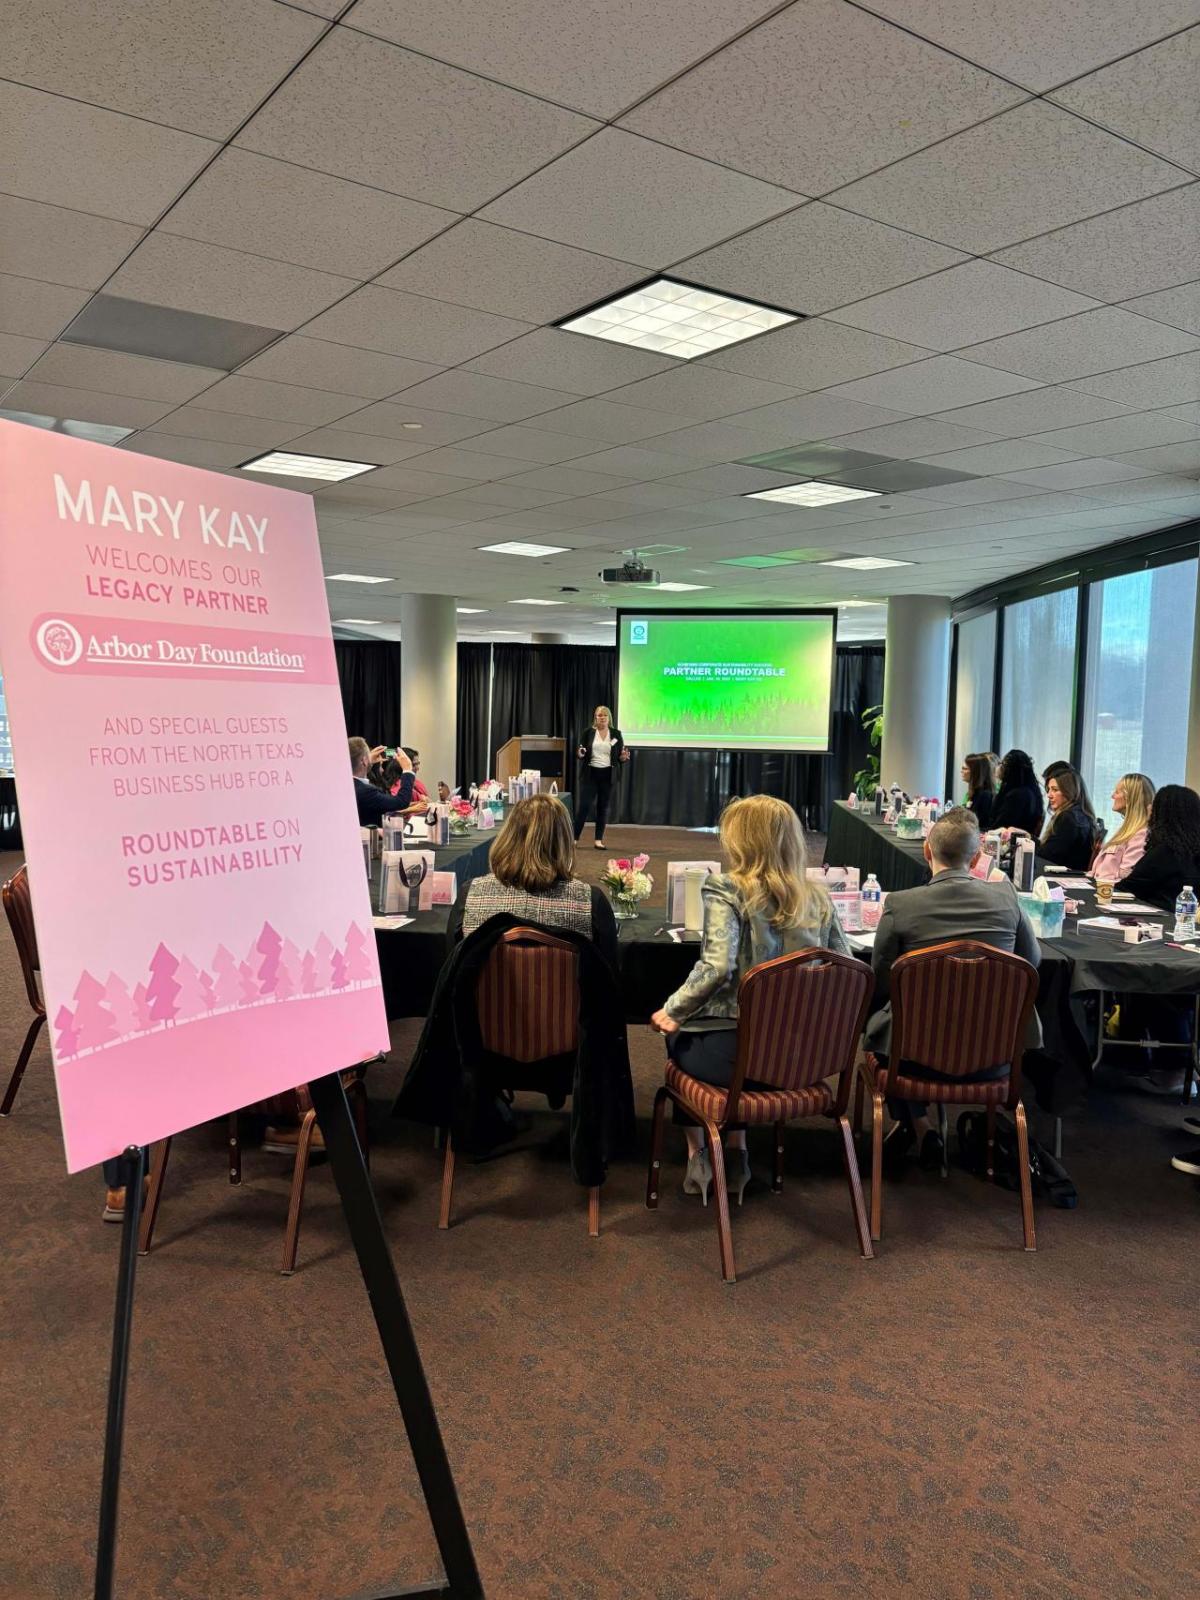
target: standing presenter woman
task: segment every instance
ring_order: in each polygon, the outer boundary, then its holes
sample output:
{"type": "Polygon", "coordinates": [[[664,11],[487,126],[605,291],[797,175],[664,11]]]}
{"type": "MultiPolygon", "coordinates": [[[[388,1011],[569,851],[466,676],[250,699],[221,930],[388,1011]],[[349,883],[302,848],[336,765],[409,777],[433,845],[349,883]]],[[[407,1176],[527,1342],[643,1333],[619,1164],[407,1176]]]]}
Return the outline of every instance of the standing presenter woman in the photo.
{"type": "Polygon", "coordinates": [[[614,768],[630,759],[620,731],[612,726],[611,712],[605,705],[595,709],[593,723],[579,738],[576,754],[583,767],[575,814],[574,834],[578,841],[595,805],[595,848],[602,849],[611,796],[614,768]]]}

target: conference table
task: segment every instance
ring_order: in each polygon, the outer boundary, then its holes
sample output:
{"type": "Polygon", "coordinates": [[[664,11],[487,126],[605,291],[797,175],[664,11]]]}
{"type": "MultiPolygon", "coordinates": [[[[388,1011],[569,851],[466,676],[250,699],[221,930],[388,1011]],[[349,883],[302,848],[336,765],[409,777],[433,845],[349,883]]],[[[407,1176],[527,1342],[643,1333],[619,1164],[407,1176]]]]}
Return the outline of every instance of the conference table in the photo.
{"type": "Polygon", "coordinates": [[[854,866],[860,869],[864,882],[868,873],[874,873],[882,889],[888,892],[920,886],[929,880],[929,870],[924,858],[922,840],[897,840],[894,830],[876,818],[873,810],[853,809],[844,801],[836,801],[831,815],[827,835],[825,861],[832,867],[854,866]]]}
{"type": "Polygon", "coordinates": [[[15,778],[10,775],[0,775],[0,850],[18,850],[22,848],[22,841],[17,804],[15,778]]]}

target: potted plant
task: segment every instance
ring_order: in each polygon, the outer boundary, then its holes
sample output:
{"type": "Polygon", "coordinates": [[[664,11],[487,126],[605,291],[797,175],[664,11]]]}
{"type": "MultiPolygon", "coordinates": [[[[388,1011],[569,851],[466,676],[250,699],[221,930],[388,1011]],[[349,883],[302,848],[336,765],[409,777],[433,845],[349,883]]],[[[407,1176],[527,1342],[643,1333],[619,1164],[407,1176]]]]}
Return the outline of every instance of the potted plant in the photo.
{"type": "Polygon", "coordinates": [[[861,801],[872,800],[879,785],[881,768],[880,754],[883,726],[883,706],[875,706],[862,713],[861,724],[868,737],[869,749],[865,766],[853,775],[854,791],[861,801]]]}

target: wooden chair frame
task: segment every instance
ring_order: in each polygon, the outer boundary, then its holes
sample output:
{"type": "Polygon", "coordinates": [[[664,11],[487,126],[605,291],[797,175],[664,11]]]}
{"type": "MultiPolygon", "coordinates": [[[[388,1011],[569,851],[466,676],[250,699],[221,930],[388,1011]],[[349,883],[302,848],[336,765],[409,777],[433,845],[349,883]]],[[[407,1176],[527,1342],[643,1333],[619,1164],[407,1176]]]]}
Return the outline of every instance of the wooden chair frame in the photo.
{"type": "MultiPolygon", "coordinates": [[[[870,968],[858,960],[821,948],[808,948],[761,963],[746,974],[739,987],[739,1013],[749,1026],[739,1025],[734,1073],[720,1120],[700,1119],[709,1140],[722,1277],[726,1283],[736,1282],[735,1267],[723,1157],[722,1132],[738,1119],[739,1102],[747,1076],[758,1080],[762,1073],[750,1071],[764,1051],[760,1036],[767,1024],[758,1022],[756,992],[794,970],[810,971],[815,966],[838,969],[861,993],[850,1025],[834,1054],[842,1063],[835,1070],[838,1081],[831,1106],[826,1113],[837,1121],[841,1137],[842,1155],[861,1255],[869,1260],[873,1255],[858,1165],[847,1109],[859,1042],[870,1006],[874,981],[870,968]]],[[[667,1082],[657,1092],[654,1103],[646,1203],[651,1210],[658,1206],[665,1113],[668,1099],[692,1116],[698,1115],[667,1082]]],[[[783,1183],[784,1129],[789,1118],[775,1123],[773,1192],[781,1192],[783,1183]]],[[[814,1087],[821,1079],[793,1085],[797,1088],[814,1087]]],[[[810,991],[815,1004],[817,991],[810,991]]]]}
{"type": "Polygon", "coordinates": [[[40,1030],[46,1021],[45,1004],[38,985],[39,961],[29,891],[27,866],[23,864],[0,889],[0,896],[12,931],[29,1003],[34,1014],[0,1105],[0,1116],[7,1117],[10,1113],[40,1030]]]}
{"type": "MultiPolygon", "coordinates": [[[[946,1152],[946,1104],[982,1104],[986,1109],[987,1175],[993,1177],[995,1117],[998,1104],[1011,1112],[1016,1125],[1024,1249],[1036,1250],[1026,1114],[1021,1098],[1024,1043],[1038,988],[1037,971],[1020,957],[974,940],[957,940],[909,952],[892,964],[890,980],[892,1013],[889,1060],[885,1068],[869,1053],[859,1064],[860,1080],[856,1098],[856,1115],[860,1120],[863,1088],[872,1095],[871,1238],[878,1242],[882,1234],[882,1162],[884,1101],[889,1094],[899,1097],[895,1081],[902,1076],[908,1084],[919,1082],[924,1099],[937,1105],[946,1152]],[[1024,996],[1013,1018],[1011,1035],[997,1039],[982,1067],[1009,1062],[1008,1078],[971,1084],[962,1081],[970,1072],[956,1075],[952,1081],[922,1079],[919,1065],[943,1069],[928,1061],[900,1068],[914,1059],[908,1041],[918,1038],[918,1023],[923,1019],[906,998],[909,978],[931,963],[940,965],[951,960],[992,962],[1023,982],[1024,996]],[[974,1086],[980,1091],[977,1100],[963,1097],[974,1086]]],[[[942,1174],[949,1175],[944,1154],[942,1174]]]]}
{"type": "MultiPolygon", "coordinates": [[[[504,947],[519,944],[534,945],[542,948],[569,952],[573,959],[577,959],[577,952],[569,942],[529,927],[509,929],[501,937],[489,958],[490,963],[504,947]]],[[[444,1154],[438,1224],[438,1230],[448,1230],[450,1223],[456,1165],[456,1156],[451,1129],[442,1130],[444,1138],[444,1154]]],[[[600,1186],[589,1187],[587,1224],[589,1237],[596,1238],[600,1234],[600,1186]]],[[[498,1047],[504,1040],[495,1041],[495,1050],[485,1038],[485,1044],[491,1053],[504,1056],[504,1051],[498,1047]]]]}
{"type": "MultiPolygon", "coordinates": [[[[316,1124],[316,1114],[306,1085],[300,1085],[288,1095],[301,1119],[293,1169],[280,1275],[289,1276],[295,1272],[303,1200],[316,1124]]],[[[150,1250],[161,1201],[166,1169],[173,1140],[169,1137],[153,1145],[151,1152],[148,1192],[139,1227],[138,1252],[144,1257],[150,1250]]],[[[342,1073],[342,1083],[352,1101],[357,1131],[364,1158],[368,1158],[366,1072],[367,1062],[342,1073]]],[[[229,1114],[227,1125],[230,1185],[241,1184],[241,1151],[238,1123],[239,1112],[229,1114]]]]}

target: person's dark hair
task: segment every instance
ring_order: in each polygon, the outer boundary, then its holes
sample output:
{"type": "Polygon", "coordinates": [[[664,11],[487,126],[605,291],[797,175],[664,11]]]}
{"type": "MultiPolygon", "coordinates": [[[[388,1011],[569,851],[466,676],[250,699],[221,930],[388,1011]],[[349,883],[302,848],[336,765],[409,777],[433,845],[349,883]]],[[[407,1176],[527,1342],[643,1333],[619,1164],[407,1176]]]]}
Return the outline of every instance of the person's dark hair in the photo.
{"type": "Polygon", "coordinates": [[[984,754],[969,754],[963,759],[968,771],[968,791],[971,798],[980,792],[993,792],[994,788],[992,767],[989,757],[984,754]]]}
{"type": "Polygon", "coordinates": [[[388,759],[383,769],[383,786],[390,792],[403,776],[403,769],[396,758],[392,757],[388,759]]]}
{"type": "Polygon", "coordinates": [[[419,757],[419,751],[413,748],[407,747],[401,747],[408,758],[415,763],[419,757]]]}
{"type": "Polygon", "coordinates": [[[388,786],[385,781],[383,764],[376,761],[369,769],[367,773],[367,781],[374,787],[384,793],[388,793],[388,786]]]}
{"type": "Polygon", "coordinates": [[[1067,799],[1069,806],[1079,806],[1092,821],[1096,821],[1095,813],[1086,784],[1081,774],[1068,763],[1061,762],[1054,764],[1046,770],[1046,784],[1053,780],[1067,799]]]}
{"type": "Polygon", "coordinates": [[[1166,848],[1188,862],[1200,862],[1200,796],[1192,789],[1182,785],[1168,784],[1157,790],[1151,809],[1147,838],[1147,849],[1166,848]]]}
{"type": "Polygon", "coordinates": [[[1000,780],[1002,787],[1010,789],[1020,787],[1028,787],[1037,788],[1037,781],[1031,758],[1025,751],[1015,748],[1007,752],[1000,764],[1000,780]]]}

